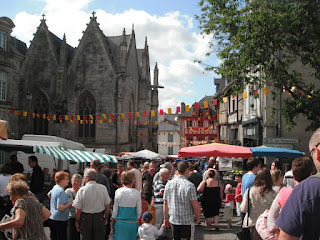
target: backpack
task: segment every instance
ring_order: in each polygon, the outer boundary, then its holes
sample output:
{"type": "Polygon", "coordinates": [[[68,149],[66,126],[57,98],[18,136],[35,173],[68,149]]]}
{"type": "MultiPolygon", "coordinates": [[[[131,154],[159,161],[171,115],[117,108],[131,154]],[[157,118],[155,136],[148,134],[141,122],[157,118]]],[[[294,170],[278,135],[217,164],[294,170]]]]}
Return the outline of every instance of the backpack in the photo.
{"type": "Polygon", "coordinates": [[[258,218],[255,226],[258,233],[263,240],[276,240],[275,236],[271,232],[267,230],[267,220],[269,212],[269,211],[267,208],[258,218]]]}

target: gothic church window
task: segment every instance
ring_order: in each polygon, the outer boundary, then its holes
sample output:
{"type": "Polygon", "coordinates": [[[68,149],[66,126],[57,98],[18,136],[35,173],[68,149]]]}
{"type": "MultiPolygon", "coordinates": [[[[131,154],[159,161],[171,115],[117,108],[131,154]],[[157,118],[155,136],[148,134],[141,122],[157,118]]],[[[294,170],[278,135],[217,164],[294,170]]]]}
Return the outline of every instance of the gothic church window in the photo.
{"type": "Polygon", "coordinates": [[[4,50],[5,51],[6,51],[7,45],[7,34],[4,32],[0,31],[0,49],[4,50]]]}
{"type": "Polygon", "coordinates": [[[7,99],[7,82],[8,74],[5,72],[0,71],[0,101],[6,101],[7,99]]]}
{"type": "Polygon", "coordinates": [[[49,103],[47,98],[45,94],[41,92],[40,92],[35,96],[33,106],[33,110],[35,114],[35,118],[33,120],[33,134],[37,134],[46,135],[48,134],[48,120],[43,118],[43,114],[47,115],[49,112],[49,103]]]}
{"type": "Polygon", "coordinates": [[[92,97],[94,96],[87,91],[83,93],[82,93],[79,98],[79,111],[80,119],[83,121],[82,124],[79,124],[79,129],[78,134],[79,138],[86,139],[94,139],[96,134],[95,129],[95,121],[96,107],[96,103],[94,97],[92,97]],[[89,116],[92,115],[93,119],[89,116]]]}

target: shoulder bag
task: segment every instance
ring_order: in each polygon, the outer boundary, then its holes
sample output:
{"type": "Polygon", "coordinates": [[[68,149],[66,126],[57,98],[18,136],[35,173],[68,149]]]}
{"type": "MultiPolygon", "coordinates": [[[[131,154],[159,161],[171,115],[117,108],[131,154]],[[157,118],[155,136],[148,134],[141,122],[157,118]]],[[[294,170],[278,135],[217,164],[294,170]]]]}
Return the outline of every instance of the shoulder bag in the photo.
{"type": "Polygon", "coordinates": [[[207,186],[206,180],[205,182],[205,187],[203,191],[198,193],[197,198],[198,202],[202,202],[204,199],[204,193],[205,189],[207,186]]]}
{"type": "MultiPolygon", "coordinates": [[[[242,228],[240,232],[237,233],[237,236],[239,240],[251,240],[251,236],[250,229],[249,227],[245,228],[242,228]]],[[[248,196],[247,194],[248,200],[248,206],[247,223],[247,227],[249,224],[249,218],[250,202],[250,187],[248,190],[248,196]]]]}

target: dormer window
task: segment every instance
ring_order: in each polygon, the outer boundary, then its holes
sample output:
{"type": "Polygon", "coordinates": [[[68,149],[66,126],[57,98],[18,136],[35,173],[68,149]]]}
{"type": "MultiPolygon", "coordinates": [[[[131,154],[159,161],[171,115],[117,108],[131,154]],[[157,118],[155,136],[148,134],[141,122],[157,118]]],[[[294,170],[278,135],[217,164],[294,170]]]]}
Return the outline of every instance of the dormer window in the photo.
{"type": "Polygon", "coordinates": [[[4,51],[6,51],[7,47],[7,33],[6,33],[2,31],[0,31],[0,48],[4,51]]]}

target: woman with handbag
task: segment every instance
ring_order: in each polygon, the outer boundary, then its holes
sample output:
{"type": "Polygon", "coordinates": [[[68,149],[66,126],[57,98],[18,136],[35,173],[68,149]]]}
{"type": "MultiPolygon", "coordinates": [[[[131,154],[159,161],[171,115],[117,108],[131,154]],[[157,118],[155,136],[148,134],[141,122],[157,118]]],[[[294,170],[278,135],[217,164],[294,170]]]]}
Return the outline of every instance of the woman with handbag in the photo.
{"type": "Polygon", "coordinates": [[[243,228],[249,228],[251,233],[251,240],[261,240],[261,238],[255,229],[255,225],[258,218],[266,209],[270,209],[271,204],[276,196],[276,193],[272,189],[273,184],[269,169],[264,169],[259,171],[255,178],[254,185],[246,191],[242,202],[240,207],[242,212],[246,213],[243,223],[243,228]]]}
{"type": "Polygon", "coordinates": [[[203,209],[203,210],[207,225],[207,227],[204,231],[211,231],[212,219],[214,220],[215,230],[215,231],[219,231],[219,226],[218,228],[219,220],[219,209],[221,208],[221,204],[223,193],[223,187],[220,182],[216,180],[216,175],[214,169],[208,169],[208,179],[201,182],[197,189],[198,192],[203,192],[203,198],[201,202],[203,209]]]}
{"type": "Polygon", "coordinates": [[[50,212],[44,208],[41,203],[28,196],[29,189],[27,185],[24,181],[15,181],[8,184],[7,188],[10,198],[14,205],[15,210],[13,216],[13,220],[0,224],[0,230],[9,229],[13,229],[12,236],[13,234],[13,240],[47,240],[46,236],[44,232],[43,224],[42,223],[50,217],[50,212]]]}

